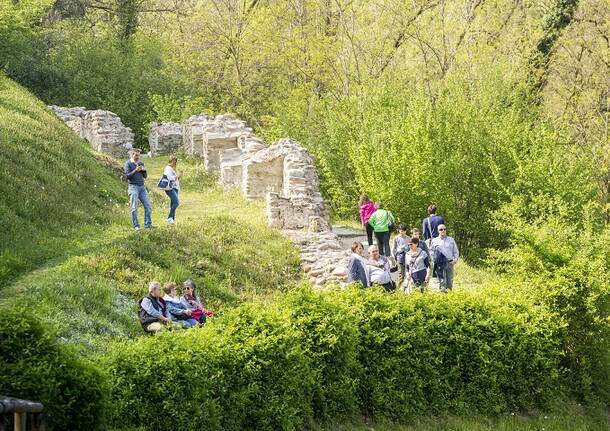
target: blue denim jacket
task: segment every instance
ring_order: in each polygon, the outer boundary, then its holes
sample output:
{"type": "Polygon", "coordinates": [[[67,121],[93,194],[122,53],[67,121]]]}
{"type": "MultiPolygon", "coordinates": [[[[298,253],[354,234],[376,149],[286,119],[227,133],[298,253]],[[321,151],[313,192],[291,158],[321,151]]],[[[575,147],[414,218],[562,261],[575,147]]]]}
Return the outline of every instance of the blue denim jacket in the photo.
{"type": "Polygon", "coordinates": [[[164,298],[165,302],[166,300],[167,309],[173,321],[177,321],[179,316],[184,316],[184,311],[188,309],[188,308],[178,301],[178,297],[174,300],[179,302],[173,302],[173,298],[170,298],[167,294],[164,298]]]}

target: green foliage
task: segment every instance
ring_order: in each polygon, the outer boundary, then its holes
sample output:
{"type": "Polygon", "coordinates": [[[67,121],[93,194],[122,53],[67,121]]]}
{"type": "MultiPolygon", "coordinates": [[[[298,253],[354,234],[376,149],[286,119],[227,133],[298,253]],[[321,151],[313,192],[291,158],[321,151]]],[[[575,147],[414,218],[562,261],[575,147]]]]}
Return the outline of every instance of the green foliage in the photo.
{"type": "Polygon", "coordinates": [[[37,401],[44,404],[46,425],[50,430],[85,429],[94,429],[99,426],[106,412],[105,398],[107,390],[103,376],[95,366],[80,357],[66,345],[61,344],[57,341],[54,333],[49,332],[44,323],[34,316],[31,309],[23,307],[4,309],[0,317],[0,394],[37,401]]]}
{"type": "Polygon", "coordinates": [[[9,0],[0,0],[0,50],[0,69],[19,80],[19,82],[38,83],[46,78],[48,70],[43,67],[32,68],[31,64],[41,64],[43,55],[44,43],[42,35],[42,28],[40,24],[45,14],[53,2],[49,0],[32,0],[25,2],[17,2],[9,0]]]}
{"type": "MultiPolygon", "coordinates": [[[[492,256],[491,262],[495,270],[512,277],[515,288],[545,305],[563,319],[565,327],[561,334],[562,346],[565,356],[562,364],[569,370],[570,387],[577,395],[589,402],[601,399],[605,404],[610,398],[610,309],[610,286],[608,282],[608,274],[610,270],[610,256],[607,246],[610,235],[610,230],[599,223],[599,208],[587,208],[579,218],[586,221],[584,228],[572,223],[570,211],[563,211],[561,206],[532,219],[527,212],[528,206],[516,204],[504,208],[498,215],[498,222],[510,237],[512,247],[504,251],[497,251],[492,256]]],[[[552,205],[555,201],[539,200],[552,205]]]]}
{"type": "MultiPolygon", "coordinates": [[[[420,226],[428,204],[436,202],[463,254],[476,260],[484,256],[487,249],[506,247],[505,237],[498,232],[490,216],[515,195],[544,195],[556,200],[571,201],[571,208],[577,208],[595,200],[594,167],[591,161],[570,150],[563,140],[533,114],[510,99],[512,93],[506,84],[490,76],[476,91],[465,89],[460,81],[448,82],[434,102],[416,89],[389,83],[360,97],[345,98],[337,102],[327,101],[322,112],[311,114],[320,123],[317,130],[302,127],[298,115],[285,117],[281,122],[287,126],[286,134],[296,134],[316,154],[324,192],[330,200],[336,216],[357,217],[358,194],[366,193],[377,201],[382,201],[400,220],[411,226],[420,226]]],[[[539,210],[533,201],[530,205],[533,213],[539,210]]]]}
{"type": "Polygon", "coordinates": [[[561,393],[558,389],[560,352],[556,335],[559,329],[556,319],[542,308],[522,298],[514,298],[495,292],[489,295],[464,293],[418,296],[386,295],[379,291],[347,290],[315,294],[307,289],[300,289],[272,304],[249,304],[238,307],[200,330],[145,339],[115,346],[104,363],[112,383],[113,404],[118,407],[114,421],[122,426],[152,423],[158,428],[190,429],[193,422],[206,427],[228,429],[299,429],[314,420],[330,420],[349,417],[358,412],[380,419],[403,421],[425,412],[497,412],[512,408],[531,407],[555,398],[561,393]],[[159,355],[164,358],[162,367],[158,361],[159,355]]]}
{"type": "Polygon", "coordinates": [[[57,251],[73,242],[75,228],[84,224],[107,224],[112,216],[114,206],[125,202],[125,194],[119,180],[101,163],[86,142],[79,138],[39,101],[26,91],[0,74],[0,180],[0,192],[4,198],[0,202],[0,257],[0,283],[39,264],[44,260],[57,255],[57,251]]]}
{"type": "MultiPolygon", "coordinates": [[[[62,30],[62,43],[58,40],[49,54],[49,60],[61,85],[46,85],[41,88],[36,88],[36,93],[46,101],[62,106],[84,106],[90,109],[104,109],[116,113],[124,123],[136,132],[140,132],[147,120],[148,113],[151,109],[150,92],[164,93],[171,90],[171,83],[163,75],[162,45],[156,40],[143,35],[120,43],[107,30],[102,28],[97,33],[90,32],[79,26],[66,25],[62,30]]],[[[137,143],[146,148],[145,137],[137,133],[137,143]]]]}

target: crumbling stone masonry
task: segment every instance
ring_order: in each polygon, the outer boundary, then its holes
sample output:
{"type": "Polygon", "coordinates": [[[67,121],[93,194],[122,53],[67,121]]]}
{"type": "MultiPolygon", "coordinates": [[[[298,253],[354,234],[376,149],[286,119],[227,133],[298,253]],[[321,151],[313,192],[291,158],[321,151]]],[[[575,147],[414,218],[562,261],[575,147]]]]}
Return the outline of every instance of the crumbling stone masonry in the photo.
{"type": "Polygon", "coordinates": [[[149,142],[150,150],[153,155],[162,155],[171,154],[182,147],[182,124],[171,122],[167,122],[157,123],[155,122],[150,124],[149,142]]]}
{"type": "Polygon", "coordinates": [[[267,146],[252,131],[245,122],[228,115],[211,116],[205,114],[191,117],[183,123],[183,147],[187,153],[202,158],[207,171],[219,173],[220,182],[225,189],[239,188],[247,199],[266,199],[266,213],[269,226],[278,229],[298,246],[301,252],[302,268],[315,287],[321,287],[328,282],[344,283],[346,275],[346,265],[349,254],[342,246],[337,236],[331,232],[327,208],[319,191],[319,181],[312,157],[303,146],[294,140],[286,138],[267,146]]]}
{"type": "Polygon", "coordinates": [[[127,156],[128,150],[133,147],[134,135],[130,128],[125,127],[118,116],[112,112],[99,110],[88,110],[82,107],[66,108],[55,106],[50,106],[51,110],[82,138],[86,139],[91,145],[96,150],[116,157],[123,158],[127,156]]]}

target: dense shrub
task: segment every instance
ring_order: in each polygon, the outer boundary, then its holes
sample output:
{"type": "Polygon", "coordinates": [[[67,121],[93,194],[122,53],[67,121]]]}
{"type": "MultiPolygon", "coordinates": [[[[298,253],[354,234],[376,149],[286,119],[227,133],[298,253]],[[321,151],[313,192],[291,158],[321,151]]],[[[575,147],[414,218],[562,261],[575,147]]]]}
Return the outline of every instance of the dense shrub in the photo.
{"type": "MultiPolygon", "coordinates": [[[[283,133],[301,140],[317,157],[316,161],[322,179],[321,186],[332,207],[335,216],[356,219],[359,193],[367,193],[374,200],[383,202],[400,220],[411,226],[420,226],[429,203],[436,202],[463,254],[472,260],[484,257],[487,248],[502,248],[506,246],[505,236],[499,233],[490,215],[517,194],[528,196],[541,190],[572,201],[572,209],[597,199],[594,168],[591,158],[569,148],[569,140],[549,127],[533,110],[514,101],[510,85],[490,74],[480,84],[481,88],[474,90],[458,81],[445,83],[440,94],[432,100],[419,89],[391,82],[368,89],[361,94],[336,100],[329,97],[305,112],[294,112],[295,108],[288,107],[280,113],[279,123],[283,133]]],[[[536,210],[534,202],[530,209],[536,210]]]]}
{"type": "Polygon", "coordinates": [[[276,304],[248,304],[238,308],[202,329],[179,334],[171,333],[116,346],[104,361],[112,383],[113,402],[117,406],[116,421],[123,426],[151,423],[157,428],[189,429],[194,424],[215,429],[297,429],[314,420],[330,420],[362,413],[378,419],[406,420],[424,412],[499,412],[507,409],[540,405],[562,393],[558,385],[560,352],[556,335],[559,328],[555,318],[543,309],[523,299],[510,299],[496,291],[478,295],[462,293],[446,296],[389,296],[377,291],[338,291],[317,295],[305,289],[288,294],[276,304]]]}
{"type": "Polygon", "coordinates": [[[570,387],[578,397],[589,402],[602,400],[606,404],[610,399],[610,286],[608,275],[610,268],[610,254],[607,245],[610,240],[610,230],[599,222],[599,209],[594,207],[585,209],[579,214],[586,227],[582,228],[572,222],[574,209],[570,206],[558,205],[556,200],[540,198],[532,200],[553,206],[535,218],[528,213],[528,205],[507,205],[498,215],[498,225],[504,229],[513,246],[509,249],[493,253],[490,262],[495,271],[506,275],[511,281],[511,288],[539,302],[558,315],[563,322],[560,334],[564,355],[562,363],[566,370],[570,387]]]}
{"type": "Polygon", "coordinates": [[[70,430],[95,429],[100,424],[105,412],[105,399],[106,389],[102,375],[95,366],[82,359],[66,346],[58,343],[54,334],[48,332],[40,321],[25,308],[4,309],[0,316],[0,394],[42,402],[45,408],[46,420],[49,429],[70,430]]]}

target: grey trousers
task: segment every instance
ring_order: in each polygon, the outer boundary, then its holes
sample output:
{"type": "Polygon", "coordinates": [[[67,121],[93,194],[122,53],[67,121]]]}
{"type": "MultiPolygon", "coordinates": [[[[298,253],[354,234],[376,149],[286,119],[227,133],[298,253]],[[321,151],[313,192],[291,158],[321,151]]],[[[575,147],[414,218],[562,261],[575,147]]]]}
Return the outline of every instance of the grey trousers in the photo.
{"type": "Polygon", "coordinates": [[[448,290],[452,290],[453,286],[454,272],[454,263],[448,263],[444,269],[437,271],[439,282],[440,291],[445,292],[448,290]]]}

